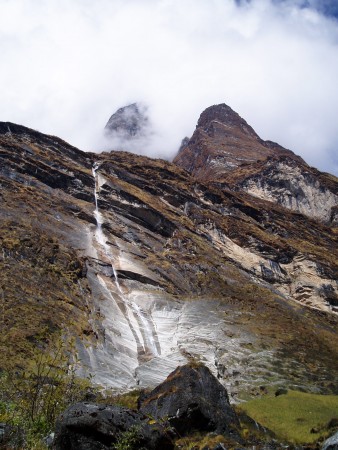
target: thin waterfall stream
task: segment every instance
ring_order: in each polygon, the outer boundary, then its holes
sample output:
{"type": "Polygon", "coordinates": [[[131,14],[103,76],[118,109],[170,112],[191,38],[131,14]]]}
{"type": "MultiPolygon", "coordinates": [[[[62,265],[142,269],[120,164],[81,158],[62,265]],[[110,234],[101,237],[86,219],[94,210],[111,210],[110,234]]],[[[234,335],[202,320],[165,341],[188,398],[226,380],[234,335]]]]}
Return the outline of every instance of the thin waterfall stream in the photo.
{"type": "MultiPolygon", "coordinates": [[[[99,209],[99,205],[98,205],[100,185],[99,184],[99,178],[97,172],[100,167],[98,163],[95,163],[92,168],[92,172],[95,184],[94,190],[95,206],[94,215],[96,222],[95,238],[97,242],[103,250],[105,255],[110,263],[113,272],[115,284],[124,306],[135,319],[138,325],[143,341],[143,349],[142,353],[146,354],[150,353],[152,357],[159,356],[160,353],[157,347],[152,330],[153,323],[147,316],[145,312],[141,309],[137,303],[133,301],[129,301],[128,296],[123,291],[118,279],[118,275],[114,265],[109,245],[107,242],[103,229],[103,216],[99,209]]],[[[128,324],[135,337],[135,331],[131,321],[127,318],[128,324]]],[[[108,286],[106,287],[109,291],[108,286]]]]}

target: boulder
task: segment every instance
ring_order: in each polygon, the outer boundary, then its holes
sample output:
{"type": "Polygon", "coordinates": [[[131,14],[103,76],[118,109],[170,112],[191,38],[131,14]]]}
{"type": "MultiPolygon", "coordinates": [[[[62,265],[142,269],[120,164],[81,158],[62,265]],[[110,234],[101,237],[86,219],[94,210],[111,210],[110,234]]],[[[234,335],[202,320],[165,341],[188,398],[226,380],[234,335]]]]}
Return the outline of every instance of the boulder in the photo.
{"type": "Polygon", "coordinates": [[[195,430],[200,431],[214,432],[227,436],[236,440],[240,440],[238,432],[240,425],[238,418],[229,401],[227,391],[213,375],[208,368],[202,365],[185,365],[178,368],[168,376],[166,380],[150,392],[142,395],[139,400],[139,410],[144,414],[151,416],[156,420],[167,419],[171,426],[177,431],[181,437],[195,430]]]}
{"type": "Polygon", "coordinates": [[[338,432],[335,433],[335,434],[325,441],[323,445],[322,450],[338,450],[338,432]]]}
{"type": "Polygon", "coordinates": [[[174,448],[172,440],[172,432],[163,424],[149,424],[150,420],[141,413],[119,406],[101,405],[90,403],[83,402],[72,405],[59,417],[56,426],[54,442],[52,448],[55,450],[111,450],[116,442],[122,438],[127,441],[131,448],[138,449],[144,447],[150,450],[161,449],[166,450],[170,450],[174,448]]]}

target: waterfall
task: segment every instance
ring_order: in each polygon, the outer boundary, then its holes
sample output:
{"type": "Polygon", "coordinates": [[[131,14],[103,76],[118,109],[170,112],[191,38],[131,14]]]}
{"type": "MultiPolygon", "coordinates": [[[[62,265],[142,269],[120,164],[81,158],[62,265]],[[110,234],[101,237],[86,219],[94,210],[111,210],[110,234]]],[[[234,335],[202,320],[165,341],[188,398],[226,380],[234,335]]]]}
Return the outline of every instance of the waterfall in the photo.
{"type": "MultiPolygon", "coordinates": [[[[92,169],[92,171],[95,183],[94,191],[95,205],[94,215],[96,222],[97,228],[96,226],[95,236],[98,243],[100,244],[108,258],[110,259],[109,251],[109,247],[106,241],[102,228],[103,223],[103,219],[102,215],[99,210],[98,203],[98,192],[99,188],[98,183],[98,178],[95,172],[98,170],[99,166],[96,162],[92,169]]],[[[113,267],[114,275],[117,273],[115,271],[113,267]]]]}
{"type": "Polygon", "coordinates": [[[97,225],[95,233],[96,240],[100,244],[109,260],[114,274],[115,283],[120,294],[123,296],[123,292],[119,283],[117,273],[112,261],[110,253],[109,245],[108,245],[102,228],[103,222],[103,216],[99,210],[98,203],[98,190],[99,192],[98,178],[96,173],[99,167],[99,166],[96,162],[93,166],[92,171],[94,179],[95,184],[94,191],[95,205],[94,216],[96,220],[96,225],[97,225]]]}
{"type": "Polygon", "coordinates": [[[143,312],[138,305],[134,302],[133,305],[132,305],[137,316],[140,318],[144,328],[145,332],[145,344],[148,344],[148,347],[154,356],[159,356],[159,352],[158,351],[154,340],[153,333],[150,327],[148,320],[145,316],[143,312]]]}
{"type": "MultiPolygon", "coordinates": [[[[92,172],[94,179],[94,190],[95,206],[94,215],[96,222],[95,238],[98,244],[100,245],[111,265],[113,272],[115,284],[120,298],[130,314],[135,319],[143,341],[143,354],[149,353],[153,356],[158,356],[159,352],[156,345],[152,328],[153,324],[144,311],[142,311],[135,301],[128,301],[128,299],[123,291],[118,279],[118,275],[113,263],[110,249],[105,236],[103,228],[103,216],[99,209],[98,200],[100,186],[97,172],[100,167],[98,163],[95,163],[92,168],[92,172]]],[[[132,333],[136,336],[134,328],[130,320],[126,318],[132,333]]],[[[109,291],[108,287],[105,288],[109,291]]]]}

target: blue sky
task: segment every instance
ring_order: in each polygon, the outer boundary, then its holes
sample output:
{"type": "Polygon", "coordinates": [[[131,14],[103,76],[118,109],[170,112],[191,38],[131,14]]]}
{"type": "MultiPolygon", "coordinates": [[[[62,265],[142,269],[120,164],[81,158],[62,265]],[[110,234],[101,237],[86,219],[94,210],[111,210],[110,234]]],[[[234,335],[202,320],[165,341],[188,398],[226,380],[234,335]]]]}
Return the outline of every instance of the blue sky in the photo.
{"type": "Polygon", "coordinates": [[[130,150],[158,157],[173,158],[183,136],[191,136],[201,111],[213,104],[226,102],[251,124],[262,138],[276,141],[299,154],[312,165],[322,170],[338,173],[337,149],[338,145],[338,18],[338,1],[316,0],[146,0],[0,0],[0,84],[0,120],[20,123],[47,133],[56,135],[85,150],[109,149],[112,144],[104,139],[102,130],[110,115],[121,106],[138,100],[148,104],[154,132],[150,140],[139,143],[130,150]]]}
{"type": "MultiPolygon", "coordinates": [[[[325,15],[333,18],[338,19],[338,4],[337,0],[278,0],[274,0],[275,4],[291,3],[300,8],[306,8],[315,10],[325,15]]],[[[237,4],[241,5],[253,2],[251,0],[236,0],[237,4]]]]}
{"type": "Polygon", "coordinates": [[[305,0],[301,2],[301,6],[306,8],[307,7],[311,7],[324,14],[331,17],[338,19],[338,2],[335,0],[305,0]]]}

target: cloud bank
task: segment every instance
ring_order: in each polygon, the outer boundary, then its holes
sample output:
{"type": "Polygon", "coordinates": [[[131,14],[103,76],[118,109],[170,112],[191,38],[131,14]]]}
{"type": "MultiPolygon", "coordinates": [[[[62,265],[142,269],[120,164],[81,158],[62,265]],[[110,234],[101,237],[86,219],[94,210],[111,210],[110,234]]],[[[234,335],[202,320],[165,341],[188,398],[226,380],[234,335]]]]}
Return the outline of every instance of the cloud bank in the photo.
{"type": "Polygon", "coordinates": [[[110,116],[120,107],[133,102],[143,102],[149,106],[149,115],[154,128],[152,139],[131,150],[157,157],[172,158],[178,149],[181,139],[192,134],[200,113],[211,104],[226,103],[248,121],[262,138],[273,140],[301,155],[309,163],[323,170],[338,173],[337,149],[338,145],[338,22],[335,16],[334,2],[314,0],[240,0],[78,0],[0,0],[0,35],[1,63],[0,120],[16,122],[62,138],[84,150],[98,151],[112,147],[103,137],[103,129],[110,116]]]}

